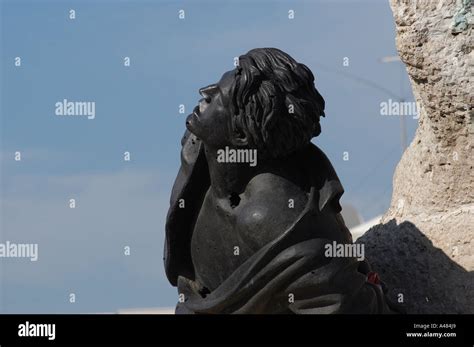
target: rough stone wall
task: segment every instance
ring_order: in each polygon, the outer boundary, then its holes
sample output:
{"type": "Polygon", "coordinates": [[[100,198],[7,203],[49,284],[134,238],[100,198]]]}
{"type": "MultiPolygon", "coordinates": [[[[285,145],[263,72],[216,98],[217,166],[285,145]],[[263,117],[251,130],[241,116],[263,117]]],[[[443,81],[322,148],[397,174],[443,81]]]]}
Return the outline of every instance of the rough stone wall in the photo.
{"type": "Polygon", "coordinates": [[[419,125],[414,139],[403,155],[394,175],[391,206],[384,216],[381,224],[371,229],[358,241],[366,244],[366,256],[390,288],[390,297],[397,301],[403,293],[404,305],[408,313],[474,313],[474,107],[474,87],[473,16],[472,12],[473,0],[391,0],[390,3],[395,20],[397,33],[396,40],[398,52],[407,69],[419,110],[419,125]]]}

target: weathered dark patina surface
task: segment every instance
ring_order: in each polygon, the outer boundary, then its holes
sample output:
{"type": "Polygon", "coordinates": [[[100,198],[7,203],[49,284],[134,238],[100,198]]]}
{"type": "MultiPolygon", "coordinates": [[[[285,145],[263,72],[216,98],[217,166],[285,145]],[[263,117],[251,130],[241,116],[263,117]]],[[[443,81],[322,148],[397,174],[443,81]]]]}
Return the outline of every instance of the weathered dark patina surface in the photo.
{"type": "Polygon", "coordinates": [[[184,301],[178,303],[176,313],[388,313],[392,311],[383,293],[382,286],[371,280],[369,265],[352,257],[326,257],[325,246],[332,243],[351,244],[352,238],[344,223],[339,202],[343,188],[328,158],[310,140],[321,132],[319,121],[324,114],[324,101],[314,86],[314,77],[310,70],[280,50],[267,48],[253,50],[240,57],[237,68],[224,74],[219,82],[199,90],[203,97],[186,122],[187,130],[182,140],[182,164],[173,188],[166,226],[165,263],[166,273],[171,284],[176,286],[184,301]],[[253,163],[222,159],[223,148],[255,154],[253,163]]]}

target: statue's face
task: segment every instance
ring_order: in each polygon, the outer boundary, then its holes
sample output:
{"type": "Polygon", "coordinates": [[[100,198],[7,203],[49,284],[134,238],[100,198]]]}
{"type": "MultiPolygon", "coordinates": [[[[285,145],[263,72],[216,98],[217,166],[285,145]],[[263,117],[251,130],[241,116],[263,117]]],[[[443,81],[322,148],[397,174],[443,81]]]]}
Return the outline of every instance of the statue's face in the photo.
{"type": "Polygon", "coordinates": [[[231,115],[229,107],[230,101],[230,89],[235,78],[234,69],[224,74],[218,83],[201,88],[199,92],[203,97],[195,108],[192,114],[187,117],[186,123],[186,127],[206,144],[214,147],[218,147],[222,148],[231,145],[232,138],[231,123],[231,115]]]}

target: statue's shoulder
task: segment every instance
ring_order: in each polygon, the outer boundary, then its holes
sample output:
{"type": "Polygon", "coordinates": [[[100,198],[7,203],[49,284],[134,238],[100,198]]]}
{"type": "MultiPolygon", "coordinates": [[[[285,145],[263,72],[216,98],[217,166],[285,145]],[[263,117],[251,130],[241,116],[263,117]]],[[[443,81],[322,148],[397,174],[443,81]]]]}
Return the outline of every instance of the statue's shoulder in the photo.
{"type": "MultiPolygon", "coordinates": [[[[236,219],[241,238],[257,249],[270,242],[279,236],[294,224],[296,220],[300,217],[307,207],[311,207],[311,211],[330,211],[330,214],[337,214],[341,211],[339,200],[343,192],[342,186],[331,163],[323,151],[316,146],[312,144],[283,165],[286,169],[280,172],[266,172],[258,174],[249,181],[245,191],[241,196],[242,200],[239,207],[235,209],[236,219]]],[[[315,218],[321,218],[321,214],[310,214],[315,218]]]]}
{"type": "Polygon", "coordinates": [[[241,196],[242,200],[239,205],[235,210],[237,231],[244,242],[253,249],[257,250],[272,241],[279,236],[292,225],[304,209],[308,201],[309,195],[306,191],[290,180],[286,178],[270,172],[266,172],[255,176],[248,184],[245,191],[241,196]]]}
{"type": "MultiPolygon", "coordinates": [[[[283,170],[277,173],[269,172],[260,174],[254,177],[248,184],[246,194],[252,196],[256,196],[257,201],[263,200],[268,201],[273,200],[278,203],[297,204],[294,208],[298,209],[298,203],[304,201],[304,203],[308,202],[309,197],[311,190],[316,191],[315,201],[320,211],[327,207],[331,206],[336,213],[341,211],[339,200],[344,191],[343,187],[332,164],[324,152],[311,142],[308,146],[295,155],[282,165],[283,170]]],[[[301,210],[305,207],[302,204],[301,210]]]]}
{"type": "Polygon", "coordinates": [[[255,176],[249,181],[244,194],[247,196],[252,197],[258,200],[261,199],[267,199],[271,197],[278,199],[278,197],[295,196],[306,196],[309,191],[305,189],[304,185],[284,175],[274,172],[264,172],[255,176]]]}
{"type": "Polygon", "coordinates": [[[279,171],[263,172],[253,177],[249,182],[246,189],[245,195],[255,197],[256,200],[274,198],[278,200],[281,198],[287,199],[293,197],[307,198],[312,187],[318,190],[323,189],[326,182],[340,183],[339,179],[330,161],[324,152],[311,142],[308,146],[290,158],[282,162],[279,171]]]}

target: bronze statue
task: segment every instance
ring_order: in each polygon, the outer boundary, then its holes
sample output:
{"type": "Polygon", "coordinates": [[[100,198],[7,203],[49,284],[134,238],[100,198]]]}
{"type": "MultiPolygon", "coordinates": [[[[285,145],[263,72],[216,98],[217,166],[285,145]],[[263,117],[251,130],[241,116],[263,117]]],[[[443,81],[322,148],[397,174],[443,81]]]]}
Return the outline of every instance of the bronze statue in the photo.
{"type": "Polygon", "coordinates": [[[305,65],[298,63],[286,53],[274,48],[252,49],[240,58],[238,66],[224,74],[219,82],[200,89],[202,99],[186,121],[187,130],[182,140],[181,166],[172,191],[170,208],[167,217],[164,259],[167,276],[172,285],[177,286],[181,299],[175,313],[390,313],[395,309],[385,297],[381,283],[365,261],[360,262],[353,256],[327,257],[326,246],[334,244],[351,245],[352,238],[342,218],[339,201],[343,188],[328,158],[310,140],[321,133],[320,117],[324,115],[324,100],[315,87],[313,74],[305,65]]]}

